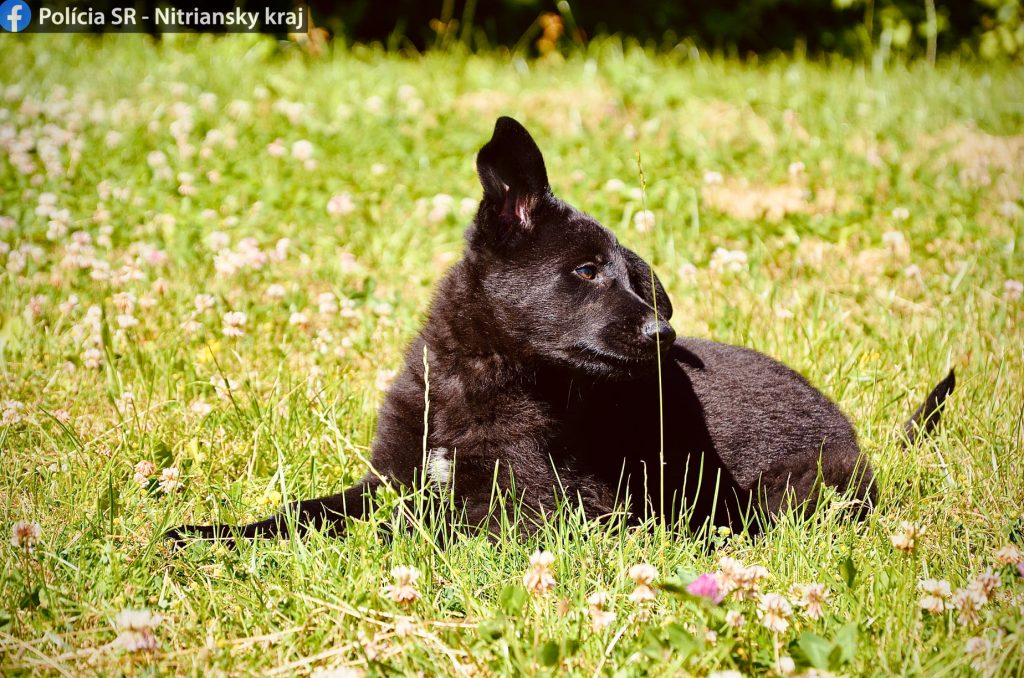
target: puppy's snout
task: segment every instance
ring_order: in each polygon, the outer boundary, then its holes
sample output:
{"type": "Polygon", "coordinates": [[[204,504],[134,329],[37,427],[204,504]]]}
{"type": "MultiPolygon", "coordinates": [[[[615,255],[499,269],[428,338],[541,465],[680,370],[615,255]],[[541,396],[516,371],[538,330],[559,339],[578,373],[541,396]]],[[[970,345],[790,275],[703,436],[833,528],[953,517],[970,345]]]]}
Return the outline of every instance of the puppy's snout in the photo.
{"type": "Polygon", "coordinates": [[[663,347],[667,347],[673,343],[676,337],[676,333],[669,323],[662,320],[650,320],[643,326],[642,330],[643,336],[652,343],[656,343],[663,347]]]}

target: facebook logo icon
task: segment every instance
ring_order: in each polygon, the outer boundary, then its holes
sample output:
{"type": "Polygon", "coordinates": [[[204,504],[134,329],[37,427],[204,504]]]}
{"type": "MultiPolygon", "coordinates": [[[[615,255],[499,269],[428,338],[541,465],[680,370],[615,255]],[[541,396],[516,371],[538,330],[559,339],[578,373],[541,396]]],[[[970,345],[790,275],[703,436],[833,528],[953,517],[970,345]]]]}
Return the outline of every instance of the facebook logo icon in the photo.
{"type": "Polygon", "coordinates": [[[24,0],[8,0],[0,5],[0,27],[9,32],[19,32],[28,26],[32,17],[31,9],[24,0]]]}

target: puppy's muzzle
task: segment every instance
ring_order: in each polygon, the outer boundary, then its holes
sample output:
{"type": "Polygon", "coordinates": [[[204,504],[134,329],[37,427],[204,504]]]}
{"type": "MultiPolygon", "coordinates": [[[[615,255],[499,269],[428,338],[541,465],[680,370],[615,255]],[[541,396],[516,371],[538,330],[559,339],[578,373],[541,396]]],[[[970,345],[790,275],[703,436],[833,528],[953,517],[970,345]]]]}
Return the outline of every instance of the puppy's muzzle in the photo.
{"type": "Polygon", "coordinates": [[[642,328],[642,334],[651,344],[661,346],[663,351],[672,345],[676,337],[676,333],[669,323],[662,320],[649,320],[642,328]]]}

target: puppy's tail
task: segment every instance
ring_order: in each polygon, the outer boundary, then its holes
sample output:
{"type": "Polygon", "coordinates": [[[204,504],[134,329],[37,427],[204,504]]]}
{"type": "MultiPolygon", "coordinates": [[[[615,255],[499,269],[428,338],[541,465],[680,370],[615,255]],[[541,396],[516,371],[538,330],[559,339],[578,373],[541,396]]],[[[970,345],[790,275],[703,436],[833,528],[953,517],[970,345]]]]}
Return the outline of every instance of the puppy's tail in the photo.
{"type": "Polygon", "coordinates": [[[380,483],[375,478],[367,477],[361,482],[336,495],[295,502],[284,511],[264,520],[246,525],[235,526],[223,525],[184,525],[173,528],[164,534],[164,538],[173,542],[176,548],[182,547],[192,538],[203,540],[220,540],[232,547],[237,539],[256,539],[294,536],[303,534],[310,528],[321,529],[337,535],[344,531],[345,518],[362,518],[367,514],[375,491],[380,483]]]}
{"type": "Polygon", "coordinates": [[[947,377],[936,386],[927,397],[924,402],[911,416],[903,426],[908,446],[912,446],[920,438],[929,434],[939,422],[943,405],[949,395],[953,392],[956,383],[954,370],[951,369],[947,377]]]}

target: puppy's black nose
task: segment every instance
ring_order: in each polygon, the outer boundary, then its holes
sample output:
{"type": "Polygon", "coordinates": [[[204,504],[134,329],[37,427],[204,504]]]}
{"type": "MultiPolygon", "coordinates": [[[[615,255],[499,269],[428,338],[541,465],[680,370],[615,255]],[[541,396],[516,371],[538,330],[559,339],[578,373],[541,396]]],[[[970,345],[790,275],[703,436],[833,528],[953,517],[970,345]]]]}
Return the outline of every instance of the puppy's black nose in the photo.
{"type": "Polygon", "coordinates": [[[662,321],[650,320],[642,328],[643,336],[653,343],[657,342],[660,346],[665,347],[672,344],[676,337],[676,333],[669,323],[662,321]]]}

